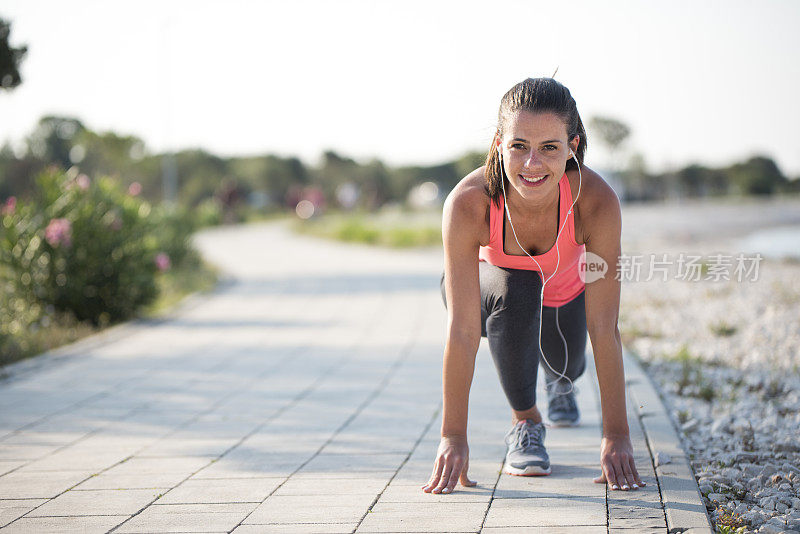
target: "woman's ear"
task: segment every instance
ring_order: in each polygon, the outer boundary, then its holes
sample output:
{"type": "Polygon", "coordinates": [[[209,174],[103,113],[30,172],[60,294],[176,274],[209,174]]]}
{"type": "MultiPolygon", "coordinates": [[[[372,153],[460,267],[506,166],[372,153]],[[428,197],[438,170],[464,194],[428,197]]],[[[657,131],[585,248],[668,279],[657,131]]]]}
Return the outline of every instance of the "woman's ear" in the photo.
{"type": "Polygon", "coordinates": [[[573,140],[569,143],[569,147],[570,149],[575,155],[577,158],[577,153],[580,142],[580,136],[576,134],[573,138],[573,140]]]}

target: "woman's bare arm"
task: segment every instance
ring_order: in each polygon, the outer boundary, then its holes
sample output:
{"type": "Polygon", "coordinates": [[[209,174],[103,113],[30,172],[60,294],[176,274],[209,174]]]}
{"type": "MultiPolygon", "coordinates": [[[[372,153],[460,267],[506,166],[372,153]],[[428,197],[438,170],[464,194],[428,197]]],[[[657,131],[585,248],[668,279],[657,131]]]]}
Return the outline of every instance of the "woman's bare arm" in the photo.
{"type": "Polygon", "coordinates": [[[448,197],[444,205],[443,218],[443,233],[445,272],[445,287],[448,315],[447,332],[443,360],[443,415],[441,432],[442,438],[431,478],[423,488],[427,492],[450,493],[459,479],[464,486],[475,485],[467,478],[468,462],[467,429],[469,392],[474,372],[475,359],[481,336],[480,293],[478,267],[479,238],[485,211],[481,206],[481,195],[485,198],[483,191],[474,186],[467,185],[465,179],[448,197]]]}
{"type": "Polygon", "coordinates": [[[621,212],[619,200],[613,190],[597,175],[592,173],[590,202],[582,214],[587,257],[591,253],[603,259],[609,268],[604,277],[586,284],[585,295],[587,326],[593,349],[600,391],[603,427],[603,438],[601,446],[601,461],[602,475],[594,481],[602,483],[607,482],[612,489],[628,489],[643,485],[635,466],[627,421],[621,339],[618,326],[620,295],[620,283],[616,276],[618,261],[621,251],[621,212]]]}

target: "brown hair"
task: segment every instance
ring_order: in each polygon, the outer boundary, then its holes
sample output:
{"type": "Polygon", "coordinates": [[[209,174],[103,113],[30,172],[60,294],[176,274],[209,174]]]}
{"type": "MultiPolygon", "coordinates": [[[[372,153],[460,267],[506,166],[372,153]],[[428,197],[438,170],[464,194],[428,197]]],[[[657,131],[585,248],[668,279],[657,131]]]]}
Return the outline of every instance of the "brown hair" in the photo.
{"type": "MultiPolygon", "coordinates": [[[[502,169],[496,143],[498,138],[502,137],[505,123],[514,114],[522,110],[536,113],[551,112],[559,116],[565,122],[569,141],[579,135],[579,145],[574,154],[582,167],[587,146],[586,133],[577,109],[576,102],[566,87],[552,78],[529,78],[512,87],[502,98],[498,114],[498,121],[496,133],[493,139],[485,162],[486,192],[498,206],[502,192],[502,180],[507,180],[502,169]]],[[[566,170],[576,169],[577,165],[574,159],[569,159],[566,163],[566,170]]]]}

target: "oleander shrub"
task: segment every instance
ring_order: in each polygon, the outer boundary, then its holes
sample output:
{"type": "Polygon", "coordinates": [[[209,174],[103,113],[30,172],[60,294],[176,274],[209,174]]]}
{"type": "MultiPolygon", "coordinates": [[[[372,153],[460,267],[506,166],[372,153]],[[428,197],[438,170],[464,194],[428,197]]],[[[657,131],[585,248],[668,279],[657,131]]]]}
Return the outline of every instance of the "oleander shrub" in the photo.
{"type": "Polygon", "coordinates": [[[4,210],[0,227],[0,279],[5,295],[0,303],[3,322],[0,344],[17,330],[36,324],[45,309],[69,312],[78,320],[102,326],[128,319],[157,297],[156,274],[186,259],[189,251],[188,239],[195,226],[192,216],[186,210],[155,207],[138,196],[138,190],[131,187],[126,191],[113,177],[101,177],[94,181],[72,169],[66,172],[50,167],[36,178],[37,194],[32,200],[4,210]],[[6,328],[6,317],[12,318],[6,328]]]}

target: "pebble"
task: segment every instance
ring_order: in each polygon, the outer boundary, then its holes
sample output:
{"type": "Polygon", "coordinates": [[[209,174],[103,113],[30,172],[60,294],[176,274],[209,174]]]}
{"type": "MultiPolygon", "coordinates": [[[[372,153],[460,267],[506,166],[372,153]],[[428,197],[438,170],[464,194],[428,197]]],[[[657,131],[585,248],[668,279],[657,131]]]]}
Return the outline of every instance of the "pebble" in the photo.
{"type": "Polygon", "coordinates": [[[655,459],[655,463],[656,467],[664,465],[671,463],[671,456],[665,453],[661,452],[656,452],[655,459]]]}
{"type": "Polygon", "coordinates": [[[722,514],[736,513],[745,533],[800,531],[800,358],[800,332],[796,311],[800,304],[800,263],[762,260],[759,281],[750,283],[686,282],[671,280],[654,284],[639,282],[624,283],[619,330],[649,333],[628,340],[629,347],[639,355],[662,396],[690,459],[713,525],[722,514]],[[719,324],[729,325],[732,335],[720,335],[719,324]]]}

